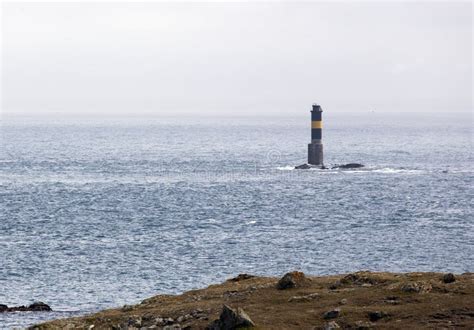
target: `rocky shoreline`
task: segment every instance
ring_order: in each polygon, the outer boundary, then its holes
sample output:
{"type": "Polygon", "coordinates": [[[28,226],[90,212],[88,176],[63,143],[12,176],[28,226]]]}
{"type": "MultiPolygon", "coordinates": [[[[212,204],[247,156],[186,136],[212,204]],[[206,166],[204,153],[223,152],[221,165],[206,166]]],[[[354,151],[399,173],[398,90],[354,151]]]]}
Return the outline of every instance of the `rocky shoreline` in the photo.
{"type": "Polygon", "coordinates": [[[474,273],[467,273],[458,275],[435,273],[384,273],[362,272],[340,275],[314,277],[298,272],[286,273],[282,278],[261,277],[242,274],[221,284],[212,285],[204,289],[190,291],[180,295],[158,295],[143,301],[136,305],[102,311],[98,313],[86,316],[52,321],[31,327],[38,330],[49,329],[205,329],[213,330],[232,329],[360,329],[383,328],[406,329],[439,328],[474,328],[474,273]]]}

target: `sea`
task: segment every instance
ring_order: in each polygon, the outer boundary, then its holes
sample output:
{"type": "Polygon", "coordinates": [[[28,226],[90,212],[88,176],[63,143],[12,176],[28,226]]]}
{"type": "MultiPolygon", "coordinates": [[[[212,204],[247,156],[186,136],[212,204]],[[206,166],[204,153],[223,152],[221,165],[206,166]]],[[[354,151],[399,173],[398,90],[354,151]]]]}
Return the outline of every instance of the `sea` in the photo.
{"type": "Polygon", "coordinates": [[[361,270],[401,272],[425,271],[462,273],[474,271],[473,156],[473,119],[471,113],[379,113],[375,111],[352,113],[324,113],[323,140],[326,166],[356,162],[364,164],[364,168],[351,170],[333,169],[294,170],[294,166],[305,163],[310,135],[309,111],[295,116],[136,116],[1,116],[0,133],[0,304],[15,306],[41,301],[50,305],[55,312],[36,312],[0,313],[0,329],[22,328],[50,319],[82,315],[103,309],[137,303],[156,294],[177,294],[223,281],[240,273],[274,276],[296,269],[312,275],[346,273],[361,270]]]}

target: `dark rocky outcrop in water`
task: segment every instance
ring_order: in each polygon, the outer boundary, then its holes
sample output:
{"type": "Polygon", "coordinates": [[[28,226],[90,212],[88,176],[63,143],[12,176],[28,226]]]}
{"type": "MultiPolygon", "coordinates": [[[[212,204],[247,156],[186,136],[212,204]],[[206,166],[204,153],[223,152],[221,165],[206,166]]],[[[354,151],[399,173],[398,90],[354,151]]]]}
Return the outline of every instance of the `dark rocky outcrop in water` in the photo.
{"type": "Polygon", "coordinates": [[[333,166],[332,169],[351,169],[360,168],[364,167],[364,165],[359,163],[347,163],[349,164],[337,165],[333,166]]]}
{"type": "Polygon", "coordinates": [[[8,307],[7,305],[1,304],[0,305],[0,313],[3,312],[19,312],[19,311],[23,312],[23,311],[27,312],[32,311],[32,312],[43,311],[52,311],[51,307],[48,305],[42,302],[34,302],[34,303],[28,306],[24,306],[8,307]]]}
{"type": "MultiPolygon", "coordinates": [[[[330,168],[333,169],[353,169],[360,168],[364,167],[364,165],[359,163],[347,163],[349,164],[335,165],[330,168]]],[[[327,169],[329,168],[323,165],[320,166],[307,164],[306,163],[301,165],[295,166],[295,169],[307,169],[316,168],[323,169],[327,169]]]]}
{"type": "Polygon", "coordinates": [[[308,164],[301,164],[303,165],[299,165],[294,168],[296,169],[309,169],[312,167],[308,164]]]}

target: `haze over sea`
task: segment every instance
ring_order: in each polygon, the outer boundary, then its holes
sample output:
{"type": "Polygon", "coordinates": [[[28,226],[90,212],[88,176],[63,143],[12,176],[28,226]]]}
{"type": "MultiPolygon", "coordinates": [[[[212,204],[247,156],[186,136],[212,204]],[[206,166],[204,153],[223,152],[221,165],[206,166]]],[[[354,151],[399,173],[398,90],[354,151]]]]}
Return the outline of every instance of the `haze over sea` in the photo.
{"type": "Polygon", "coordinates": [[[326,164],[357,162],[365,164],[367,168],[355,170],[291,170],[305,161],[310,134],[308,109],[297,117],[67,117],[3,117],[1,123],[0,178],[0,303],[15,306],[39,300],[51,305],[54,313],[0,313],[0,328],[22,327],[42,320],[86,313],[109,307],[135,303],[155,294],[176,293],[222,281],[241,272],[277,276],[296,269],[315,275],[350,272],[365,269],[376,271],[447,271],[459,273],[473,271],[474,260],[472,118],[470,114],[382,114],[375,112],[335,114],[325,110],[323,138],[326,164]]]}

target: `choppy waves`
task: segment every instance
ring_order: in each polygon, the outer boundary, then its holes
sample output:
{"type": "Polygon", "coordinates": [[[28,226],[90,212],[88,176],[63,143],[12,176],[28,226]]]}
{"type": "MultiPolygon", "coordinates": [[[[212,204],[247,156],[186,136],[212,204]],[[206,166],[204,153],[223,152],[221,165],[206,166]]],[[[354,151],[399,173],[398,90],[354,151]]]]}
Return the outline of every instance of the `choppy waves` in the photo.
{"type": "MultiPolygon", "coordinates": [[[[473,172],[470,157],[464,147],[470,143],[469,130],[453,130],[444,142],[444,152],[440,155],[438,145],[439,129],[371,128],[362,132],[352,127],[328,130],[325,154],[329,163],[357,161],[368,165],[363,169],[294,170],[294,165],[303,163],[306,156],[306,126],[281,124],[278,130],[265,124],[235,125],[233,132],[215,125],[179,123],[173,126],[152,122],[142,126],[115,125],[38,125],[34,123],[2,126],[3,145],[0,154],[0,304],[21,305],[40,300],[65,313],[81,313],[137,302],[157,293],[176,293],[210,284],[243,272],[267,275],[277,275],[296,269],[315,274],[341,273],[362,269],[393,271],[471,271],[474,263],[472,194],[473,172]],[[395,152],[391,146],[395,139],[407,149],[395,152]],[[348,136],[361,143],[348,145],[344,140],[348,136]]],[[[0,314],[0,324],[20,327],[62,314],[0,314]]]]}

